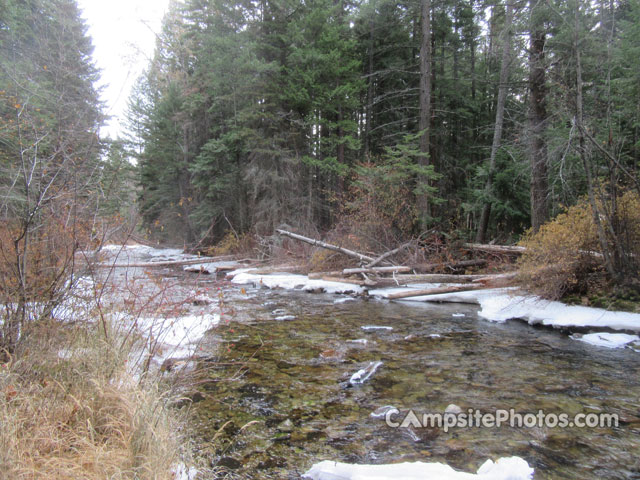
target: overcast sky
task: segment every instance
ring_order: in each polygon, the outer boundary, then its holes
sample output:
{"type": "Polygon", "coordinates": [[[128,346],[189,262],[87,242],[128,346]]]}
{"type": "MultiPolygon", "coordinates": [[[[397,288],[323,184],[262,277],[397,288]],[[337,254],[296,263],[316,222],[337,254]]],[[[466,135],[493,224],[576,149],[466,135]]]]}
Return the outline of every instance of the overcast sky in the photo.
{"type": "Polygon", "coordinates": [[[107,105],[107,114],[113,116],[108,124],[101,132],[101,136],[116,137],[122,130],[121,122],[127,103],[128,96],[135,81],[146,67],[153,53],[156,33],[159,32],[162,18],[168,6],[169,0],[78,0],[78,4],[88,25],[95,49],[93,55],[97,66],[103,71],[101,85],[105,85],[102,96],[107,105]]]}

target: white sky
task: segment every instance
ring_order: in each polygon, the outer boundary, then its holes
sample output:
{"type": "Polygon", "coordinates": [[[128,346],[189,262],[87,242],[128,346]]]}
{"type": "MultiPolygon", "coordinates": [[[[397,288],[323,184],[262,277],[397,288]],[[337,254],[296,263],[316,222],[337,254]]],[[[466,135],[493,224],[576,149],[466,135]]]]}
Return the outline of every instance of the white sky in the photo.
{"type": "Polygon", "coordinates": [[[100,85],[105,85],[102,95],[107,107],[106,113],[113,117],[101,131],[101,136],[117,137],[124,129],[121,124],[131,89],[135,81],[147,66],[155,48],[155,34],[160,30],[162,18],[168,7],[169,0],[77,0],[83,17],[87,22],[95,49],[93,56],[97,66],[101,70],[102,78],[100,85]]]}

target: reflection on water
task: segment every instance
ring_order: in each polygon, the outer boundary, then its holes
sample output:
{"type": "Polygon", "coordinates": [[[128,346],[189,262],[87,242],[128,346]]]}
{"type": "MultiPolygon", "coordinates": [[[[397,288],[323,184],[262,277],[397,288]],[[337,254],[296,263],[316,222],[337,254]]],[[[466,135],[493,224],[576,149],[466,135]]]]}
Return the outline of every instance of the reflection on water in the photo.
{"type": "Polygon", "coordinates": [[[218,465],[235,472],[239,478],[298,478],[313,463],[325,459],[362,463],[386,463],[400,461],[439,461],[467,471],[475,471],[486,458],[520,455],[536,468],[535,479],[640,478],[640,380],[640,354],[627,350],[605,350],[571,340],[562,334],[517,323],[495,324],[477,318],[474,307],[466,305],[422,305],[365,301],[333,303],[337,297],[251,289],[245,296],[236,290],[227,294],[227,305],[234,308],[233,319],[212,332],[217,346],[206,379],[194,407],[197,419],[195,430],[204,444],[202,453],[218,465]],[[583,429],[515,428],[431,429],[392,429],[382,419],[370,417],[371,412],[386,405],[428,413],[442,412],[450,403],[487,412],[512,408],[520,413],[537,412],[578,414],[596,412],[619,413],[624,421],[618,428],[583,429]],[[373,361],[383,363],[362,385],[349,381],[353,374],[371,365],[373,361]],[[361,326],[387,326],[393,329],[362,329],[361,326]]]}

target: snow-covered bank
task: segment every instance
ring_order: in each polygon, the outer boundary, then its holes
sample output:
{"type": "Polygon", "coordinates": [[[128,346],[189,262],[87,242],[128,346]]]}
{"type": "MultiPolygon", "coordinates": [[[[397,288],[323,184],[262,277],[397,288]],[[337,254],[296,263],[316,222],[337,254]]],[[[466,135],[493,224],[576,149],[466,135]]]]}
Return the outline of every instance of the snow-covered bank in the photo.
{"type": "Polygon", "coordinates": [[[155,349],[157,353],[155,359],[161,363],[169,358],[178,359],[184,359],[191,358],[196,352],[196,348],[207,331],[219,323],[221,316],[217,313],[203,313],[171,318],[139,318],[136,322],[138,328],[142,334],[156,342],[155,349]]]}
{"type": "Polygon", "coordinates": [[[476,474],[457,471],[445,464],[439,463],[425,463],[421,462],[380,465],[355,465],[330,461],[324,461],[313,465],[310,470],[303,474],[303,478],[314,480],[393,480],[399,479],[408,480],[528,480],[533,477],[534,469],[530,467],[526,461],[518,457],[500,458],[496,463],[489,459],[479,468],[476,474]]]}
{"type": "MultiPolygon", "coordinates": [[[[602,309],[582,306],[570,306],[560,302],[544,300],[538,297],[518,295],[518,288],[493,288],[404,298],[400,301],[409,302],[443,302],[476,304],[480,306],[479,316],[489,321],[502,322],[512,319],[521,319],[532,325],[543,325],[556,328],[620,330],[640,333],[640,314],[625,312],[613,312],[602,309]]],[[[359,286],[345,283],[311,279],[303,275],[283,273],[263,275],[253,274],[245,268],[231,273],[233,283],[262,285],[271,288],[278,288],[308,291],[322,291],[328,293],[363,293],[365,289],[359,286]]],[[[435,288],[450,284],[421,284],[408,287],[389,288],[369,290],[368,295],[386,299],[390,294],[428,288],[435,288]]]]}
{"type": "Polygon", "coordinates": [[[305,275],[283,273],[267,274],[263,275],[251,273],[248,269],[237,270],[227,275],[232,277],[232,283],[239,284],[254,284],[264,286],[270,288],[277,288],[315,292],[319,291],[329,293],[339,294],[354,293],[361,293],[365,290],[360,286],[348,283],[310,279],[305,275]]]}
{"type": "MultiPolygon", "coordinates": [[[[548,301],[535,296],[517,295],[518,288],[497,288],[491,289],[474,290],[452,293],[411,297],[401,299],[405,302],[443,302],[476,304],[480,306],[479,316],[487,320],[497,322],[504,322],[511,319],[521,319],[532,325],[542,325],[556,328],[577,329],[600,329],[623,330],[640,332],[640,314],[625,312],[615,312],[597,308],[581,306],[571,306],[555,301],[548,301]]],[[[385,298],[390,293],[409,291],[411,288],[396,289],[373,290],[369,293],[385,298]]]]}

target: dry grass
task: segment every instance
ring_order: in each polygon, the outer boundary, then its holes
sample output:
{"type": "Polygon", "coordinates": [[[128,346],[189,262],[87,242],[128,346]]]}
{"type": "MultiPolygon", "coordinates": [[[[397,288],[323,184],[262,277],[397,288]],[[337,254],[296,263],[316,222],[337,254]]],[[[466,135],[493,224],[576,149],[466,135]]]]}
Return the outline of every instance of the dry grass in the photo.
{"type": "Polygon", "coordinates": [[[20,352],[6,364],[0,364],[0,479],[174,479],[170,467],[180,460],[181,440],[178,434],[182,421],[177,410],[171,407],[174,400],[170,392],[155,379],[137,380],[127,365],[129,350],[108,337],[95,323],[83,325],[46,327],[46,332],[35,332],[22,344],[20,352]]]}

